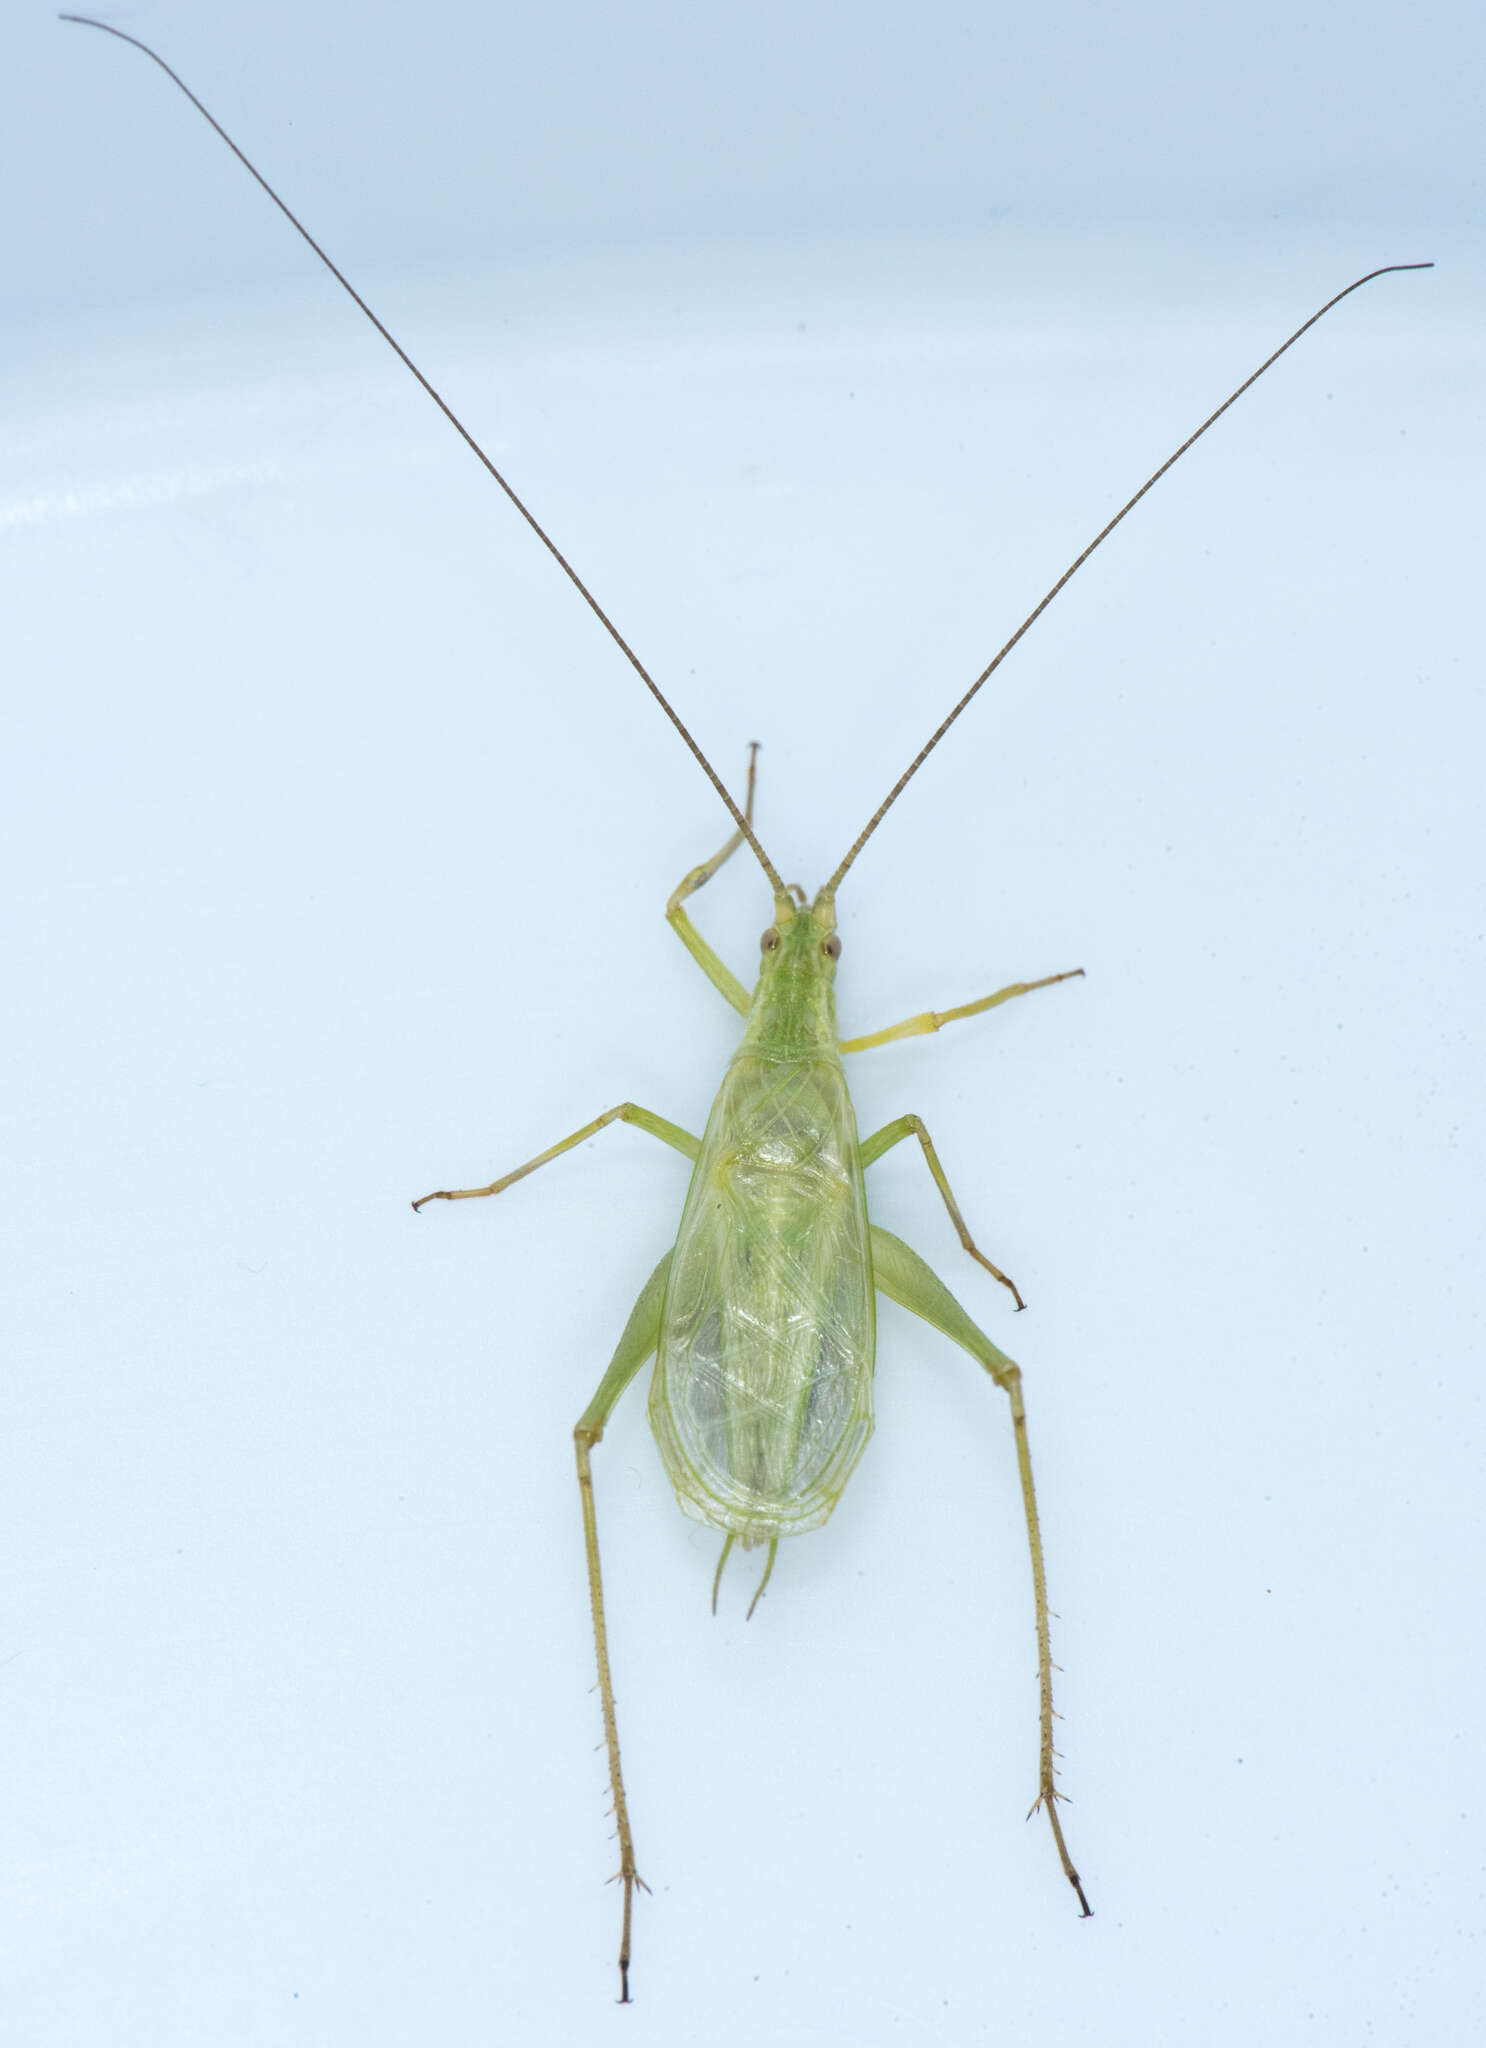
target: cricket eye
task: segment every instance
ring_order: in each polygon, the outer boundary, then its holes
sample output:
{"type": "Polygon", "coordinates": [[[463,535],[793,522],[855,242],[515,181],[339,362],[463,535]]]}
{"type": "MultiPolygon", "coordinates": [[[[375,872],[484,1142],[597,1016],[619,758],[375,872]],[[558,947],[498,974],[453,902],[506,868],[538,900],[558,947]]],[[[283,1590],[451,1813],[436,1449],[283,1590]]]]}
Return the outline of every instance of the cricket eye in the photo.
{"type": "Polygon", "coordinates": [[[778,927],[770,926],[762,935],[760,943],[762,952],[768,953],[778,950],[781,942],[778,927]]]}
{"type": "Polygon", "coordinates": [[[838,935],[833,933],[823,940],[821,948],[822,953],[831,960],[839,959],[842,949],[841,941],[838,935]]]}

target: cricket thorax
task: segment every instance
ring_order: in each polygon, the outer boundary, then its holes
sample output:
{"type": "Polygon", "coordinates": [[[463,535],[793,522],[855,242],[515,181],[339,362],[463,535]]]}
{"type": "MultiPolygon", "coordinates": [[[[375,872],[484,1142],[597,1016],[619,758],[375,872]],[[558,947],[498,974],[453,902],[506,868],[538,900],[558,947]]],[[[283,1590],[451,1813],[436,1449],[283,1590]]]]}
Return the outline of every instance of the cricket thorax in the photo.
{"type": "Polygon", "coordinates": [[[787,925],[765,1002],[757,993],[747,1032],[713,1106],[673,1254],[649,1412],[660,1450],[684,1510],[749,1545],[818,1526],[829,1516],[871,1433],[874,1312],[865,1202],[854,1117],[836,1049],[829,993],[835,955],[820,955],[821,932],[796,931],[792,958],[787,925]],[[829,1040],[789,1051],[828,1028],[829,1040]],[[832,972],[812,966],[812,951],[832,972]]]}

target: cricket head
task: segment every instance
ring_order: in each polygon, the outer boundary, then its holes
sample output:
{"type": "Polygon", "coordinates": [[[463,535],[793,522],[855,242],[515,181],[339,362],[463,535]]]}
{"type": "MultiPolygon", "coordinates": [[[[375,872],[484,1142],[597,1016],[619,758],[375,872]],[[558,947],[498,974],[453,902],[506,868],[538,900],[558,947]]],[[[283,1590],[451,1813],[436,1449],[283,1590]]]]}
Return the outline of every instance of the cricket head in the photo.
{"type": "Polygon", "coordinates": [[[834,1056],[837,1040],[833,985],[842,945],[836,931],[834,892],[824,888],[809,905],[786,890],[776,891],[773,921],[761,936],[759,970],[742,1046],[748,1051],[791,1059],[825,1050],[834,1056]]]}

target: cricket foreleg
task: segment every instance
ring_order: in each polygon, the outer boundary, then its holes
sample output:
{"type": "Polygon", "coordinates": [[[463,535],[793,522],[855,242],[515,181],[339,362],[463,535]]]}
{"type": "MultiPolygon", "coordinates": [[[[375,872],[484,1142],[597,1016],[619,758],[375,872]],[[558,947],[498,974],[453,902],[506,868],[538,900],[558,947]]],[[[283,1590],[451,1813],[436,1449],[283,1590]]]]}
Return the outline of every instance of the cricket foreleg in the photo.
{"type": "Polygon", "coordinates": [[[976,1247],[960,1211],[925,1125],[919,1117],[910,1113],[883,1127],[860,1144],[860,1158],[864,1170],[899,1142],[911,1135],[918,1139],[927,1164],[963,1247],[976,1261],[1010,1292],[1019,1311],[1026,1306],[1013,1280],[976,1247]]]}
{"type": "Polygon", "coordinates": [[[1053,975],[1028,983],[1011,984],[980,1000],[942,1012],[924,1012],[871,1034],[840,1042],[839,1049],[843,1054],[857,1052],[905,1038],[935,1032],[948,1023],[980,1014],[1012,999],[1084,974],[1083,968],[1053,975]]]}
{"type": "Polygon", "coordinates": [[[947,1335],[974,1357],[1009,1397],[1032,1570],[1039,1675],[1040,1731],[1038,1794],[1031,1811],[1043,1808],[1050,1822],[1059,1858],[1085,1917],[1092,1914],[1066,1844],[1058,1811],[1061,1795],[1056,1786],[1049,1614],[1041,1534],[1031,1466],[1020,1368],[983,1334],[926,1263],[897,1237],[873,1225],[871,1235],[875,1285],[882,1293],[947,1335]]]}
{"type": "Polygon", "coordinates": [[[435,1191],[413,1202],[415,1212],[430,1201],[481,1198],[496,1195],[615,1122],[624,1122],[644,1130],[693,1160],[698,1156],[701,1142],[679,1127],[634,1103],[626,1102],[610,1109],[544,1152],[488,1185],[469,1189],[435,1191]]]}
{"type": "MultiPolygon", "coordinates": [[[[687,898],[704,886],[744,842],[740,831],[734,833],[712,857],[689,872],[668,900],[666,911],[667,920],[709,979],[729,1003],[745,1016],[749,1009],[749,994],[695,928],[683,906],[687,898]]],[[[753,818],[758,742],[750,744],[744,814],[751,826],[753,818]]]]}
{"type": "Polygon", "coordinates": [[[622,1775],[614,1695],[609,1656],[590,1456],[593,1446],[599,1442],[616,1402],[657,1346],[671,1253],[667,1253],[650,1277],[629,1318],[610,1365],[594,1397],[575,1426],[574,1440],[583,1519],[585,1550],[602,1717],[621,1862],[615,1878],[623,1887],[622,1930],[618,1962],[621,1980],[621,2002],[630,2002],[629,1975],[633,1897],[636,1888],[647,1889],[638,1873],[622,1775]]]}

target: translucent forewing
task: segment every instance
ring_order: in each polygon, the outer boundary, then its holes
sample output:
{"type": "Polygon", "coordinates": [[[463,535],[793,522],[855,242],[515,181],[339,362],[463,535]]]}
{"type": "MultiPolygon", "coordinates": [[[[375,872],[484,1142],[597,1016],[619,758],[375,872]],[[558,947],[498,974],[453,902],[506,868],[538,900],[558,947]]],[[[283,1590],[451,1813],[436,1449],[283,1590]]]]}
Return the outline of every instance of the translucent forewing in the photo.
{"type": "Polygon", "coordinates": [[[875,1316],[866,1206],[855,1121],[839,1059],[831,1051],[802,1060],[773,1060],[745,1048],[733,1060],[711,1111],[675,1244],[650,1403],[651,1424],[683,1510],[749,1545],[817,1527],[830,1515],[871,1434],[875,1316]]]}

